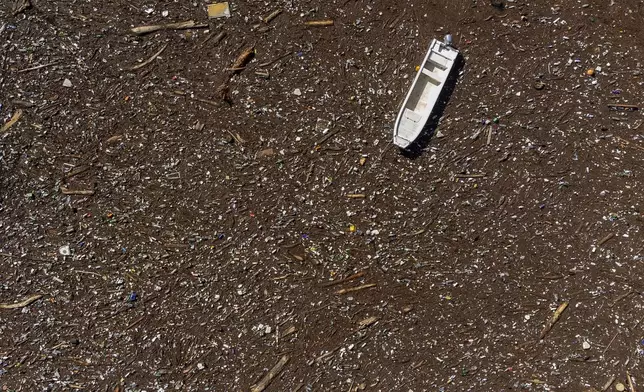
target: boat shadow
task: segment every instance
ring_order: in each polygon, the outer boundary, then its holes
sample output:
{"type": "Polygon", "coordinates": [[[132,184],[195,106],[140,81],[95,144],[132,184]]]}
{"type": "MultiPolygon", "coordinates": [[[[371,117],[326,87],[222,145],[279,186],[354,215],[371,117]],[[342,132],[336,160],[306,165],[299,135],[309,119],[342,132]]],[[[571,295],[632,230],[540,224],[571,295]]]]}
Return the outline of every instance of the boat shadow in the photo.
{"type": "Polygon", "coordinates": [[[431,114],[429,119],[423,128],[419,136],[411,145],[404,149],[400,149],[402,155],[411,159],[416,159],[422,155],[431,141],[438,127],[441,118],[455,88],[458,80],[459,75],[465,64],[463,56],[459,53],[448,77],[431,114]]]}

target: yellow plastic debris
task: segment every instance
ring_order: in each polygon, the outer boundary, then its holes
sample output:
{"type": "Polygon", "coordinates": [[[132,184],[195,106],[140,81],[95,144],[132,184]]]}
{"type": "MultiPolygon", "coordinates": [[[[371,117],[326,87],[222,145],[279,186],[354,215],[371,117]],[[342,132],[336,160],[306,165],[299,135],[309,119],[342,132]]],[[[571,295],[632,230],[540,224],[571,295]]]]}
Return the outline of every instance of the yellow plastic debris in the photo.
{"type": "Polygon", "coordinates": [[[214,3],[208,5],[208,16],[210,19],[217,18],[226,17],[230,17],[231,15],[228,2],[224,2],[220,3],[214,3]]]}

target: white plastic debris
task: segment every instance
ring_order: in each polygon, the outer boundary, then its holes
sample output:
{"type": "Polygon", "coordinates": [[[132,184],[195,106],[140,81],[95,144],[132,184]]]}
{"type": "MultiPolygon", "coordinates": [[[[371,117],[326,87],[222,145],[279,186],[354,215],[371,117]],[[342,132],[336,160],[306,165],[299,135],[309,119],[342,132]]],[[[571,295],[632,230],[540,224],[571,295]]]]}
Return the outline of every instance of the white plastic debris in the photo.
{"type": "Polygon", "coordinates": [[[298,88],[296,88],[293,92],[292,94],[296,96],[301,96],[302,94],[301,90],[298,88]]]}
{"type": "Polygon", "coordinates": [[[68,79],[64,79],[63,83],[63,87],[67,87],[68,88],[72,87],[72,82],[68,79]]]}
{"type": "Polygon", "coordinates": [[[59,254],[64,255],[62,256],[67,256],[71,255],[71,250],[69,245],[64,245],[59,248],[59,254]]]}

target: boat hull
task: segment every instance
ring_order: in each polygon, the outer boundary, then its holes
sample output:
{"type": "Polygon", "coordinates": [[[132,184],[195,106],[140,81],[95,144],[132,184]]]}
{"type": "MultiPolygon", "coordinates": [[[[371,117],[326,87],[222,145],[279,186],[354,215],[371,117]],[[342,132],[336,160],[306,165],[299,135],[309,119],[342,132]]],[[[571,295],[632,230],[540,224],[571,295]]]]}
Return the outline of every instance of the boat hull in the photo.
{"type": "Polygon", "coordinates": [[[402,148],[407,148],[416,140],[421,133],[433,110],[443,89],[459,53],[455,48],[435,39],[431,43],[427,53],[415,77],[398,115],[394,127],[394,144],[402,148]]]}

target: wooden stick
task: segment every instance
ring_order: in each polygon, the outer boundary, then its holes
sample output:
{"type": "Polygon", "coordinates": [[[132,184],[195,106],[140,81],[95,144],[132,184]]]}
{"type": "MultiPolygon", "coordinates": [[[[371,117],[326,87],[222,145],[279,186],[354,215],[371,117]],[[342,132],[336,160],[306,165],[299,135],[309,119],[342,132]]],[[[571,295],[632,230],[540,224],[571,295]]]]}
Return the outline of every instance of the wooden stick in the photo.
{"type": "Polygon", "coordinates": [[[557,280],[561,279],[565,277],[563,274],[559,273],[554,273],[550,272],[548,273],[540,276],[538,277],[542,279],[553,280],[557,280]]]}
{"type": "Polygon", "coordinates": [[[611,306],[612,307],[613,307],[620,301],[635,293],[635,291],[631,290],[630,291],[626,293],[621,295],[615,300],[611,306]]]}
{"type": "Polygon", "coordinates": [[[327,282],[324,283],[319,286],[323,287],[329,287],[348,282],[359,278],[365,275],[365,271],[361,271],[347,277],[343,279],[327,282]]]}
{"type": "Polygon", "coordinates": [[[566,115],[573,109],[570,108],[564,112],[558,119],[557,122],[561,122],[566,115]]]}
{"type": "Polygon", "coordinates": [[[643,147],[639,145],[633,144],[630,142],[619,137],[616,137],[616,138],[620,143],[623,146],[628,146],[644,151],[644,147],[643,147]]]}
{"type": "Polygon", "coordinates": [[[339,128],[336,130],[328,133],[319,140],[320,141],[315,142],[314,146],[320,146],[325,142],[336,135],[337,134],[344,129],[341,128],[339,128]]]}
{"type": "Polygon", "coordinates": [[[308,171],[307,174],[305,182],[307,182],[308,183],[312,174],[313,174],[315,166],[314,163],[311,163],[308,171]]]}
{"type": "Polygon", "coordinates": [[[295,52],[289,52],[273,60],[260,64],[259,65],[260,68],[265,67],[271,65],[276,62],[280,60],[289,56],[295,52]]]}
{"type": "Polygon", "coordinates": [[[490,145],[491,144],[492,134],[492,129],[491,126],[488,130],[486,145],[490,145]]]}
{"type": "Polygon", "coordinates": [[[14,309],[26,307],[39,299],[43,297],[43,295],[41,294],[37,294],[31,296],[20,302],[9,304],[4,303],[0,304],[0,309],[14,309]]]}
{"type": "Polygon", "coordinates": [[[190,99],[192,99],[196,101],[204,103],[215,106],[219,106],[219,103],[215,101],[197,97],[190,97],[190,99]]]}
{"type": "Polygon", "coordinates": [[[125,328],[126,331],[129,330],[138,324],[145,319],[146,315],[144,315],[135,320],[131,323],[125,328]]]}
{"type": "Polygon", "coordinates": [[[627,379],[629,387],[629,391],[632,392],[636,392],[636,390],[632,381],[632,379],[630,374],[627,370],[627,379]]]}
{"type": "Polygon", "coordinates": [[[50,260],[43,259],[39,258],[29,257],[25,255],[23,256],[14,255],[2,252],[0,252],[0,256],[14,259],[18,259],[22,258],[33,261],[46,262],[50,262],[50,260]]]}
{"type": "Polygon", "coordinates": [[[270,22],[282,13],[282,11],[283,10],[279,9],[274,11],[273,12],[263,19],[263,22],[267,24],[270,22]]]}
{"type": "Polygon", "coordinates": [[[462,174],[458,174],[453,177],[457,178],[461,178],[463,179],[472,178],[482,178],[486,176],[485,172],[480,174],[468,174],[470,175],[462,174]]]}
{"type": "Polygon", "coordinates": [[[331,26],[334,25],[334,21],[332,20],[318,20],[314,21],[308,21],[304,23],[304,24],[308,26],[321,27],[331,26]]]}
{"type": "Polygon", "coordinates": [[[480,128],[470,137],[472,140],[476,140],[479,136],[485,129],[488,125],[486,124],[480,128]]]}
{"type": "Polygon", "coordinates": [[[265,374],[261,380],[256,384],[251,387],[251,392],[262,392],[283,369],[288,362],[289,361],[289,357],[285,355],[280,358],[280,359],[273,367],[269,372],[265,374]]]}
{"type": "Polygon", "coordinates": [[[358,322],[358,327],[359,329],[363,329],[373,324],[379,320],[380,319],[376,316],[373,316],[366,318],[358,322]]]}
{"type": "Polygon", "coordinates": [[[62,193],[66,195],[85,195],[90,196],[95,194],[95,190],[73,190],[62,187],[60,187],[62,193]]]}
{"type": "Polygon", "coordinates": [[[136,70],[141,68],[149,64],[153,61],[167,48],[168,44],[166,43],[160,50],[153,55],[147,60],[128,69],[131,70],[136,70]]]}
{"type": "Polygon", "coordinates": [[[614,233],[610,233],[604,237],[598,242],[598,246],[601,246],[608,241],[614,237],[615,235],[614,233]]]}
{"type": "Polygon", "coordinates": [[[214,350],[214,347],[210,347],[205,353],[200,356],[190,365],[185,369],[183,371],[184,374],[187,374],[191,372],[197,365],[200,362],[205,358],[209,356],[214,350]]]}
{"type": "Polygon", "coordinates": [[[297,328],[294,326],[290,326],[290,327],[280,334],[279,335],[282,339],[287,337],[296,332],[297,332],[297,328]]]}
{"type": "Polygon", "coordinates": [[[103,276],[98,273],[90,271],[74,270],[74,272],[81,274],[85,274],[90,275],[97,276],[101,278],[103,278],[103,276]]]}
{"type": "Polygon", "coordinates": [[[82,173],[90,169],[90,166],[84,166],[86,167],[81,167],[71,171],[65,175],[65,178],[70,178],[82,173]]]}
{"type": "Polygon", "coordinates": [[[367,196],[364,194],[347,194],[347,197],[353,199],[364,198],[367,196]]]}
{"type": "Polygon", "coordinates": [[[623,104],[607,104],[608,108],[612,110],[631,110],[636,111],[634,110],[639,110],[639,107],[637,105],[623,104]]]}
{"type": "Polygon", "coordinates": [[[246,141],[240,138],[238,134],[234,134],[228,130],[227,131],[229,134],[237,143],[242,144],[246,141]]]}
{"type": "Polygon", "coordinates": [[[317,357],[313,360],[314,362],[319,364],[320,363],[330,356],[334,355],[334,353],[340,349],[340,346],[338,346],[338,347],[317,357]]]}
{"type": "Polygon", "coordinates": [[[604,385],[602,389],[602,392],[604,392],[608,390],[615,380],[616,379],[616,375],[615,377],[614,375],[610,377],[604,385]]]}
{"type": "Polygon", "coordinates": [[[604,349],[602,352],[602,356],[605,355],[606,352],[612,344],[613,342],[619,334],[620,332],[619,330],[613,337],[609,343],[604,349]]]}
{"type": "Polygon", "coordinates": [[[22,73],[40,69],[50,66],[58,64],[58,61],[54,62],[53,62],[36,66],[28,68],[27,68],[17,71],[17,73],[22,73]]]}
{"type": "Polygon", "coordinates": [[[5,132],[11,127],[22,117],[23,113],[22,109],[18,109],[13,115],[11,119],[5,124],[0,129],[0,134],[4,133],[5,132]]]}
{"type": "Polygon", "coordinates": [[[340,294],[340,295],[358,291],[361,290],[374,287],[378,285],[374,283],[369,283],[371,284],[365,284],[360,286],[343,289],[336,291],[336,294],[340,294]]]}
{"type": "Polygon", "coordinates": [[[225,38],[227,34],[225,31],[221,31],[214,39],[214,43],[217,44],[225,38]]]}
{"type": "Polygon", "coordinates": [[[205,28],[210,26],[207,24],[198,24],[192,20],[188,21],[173,23],[157,25],[152,25],[140,26],[132,28],[131,32],[138,35],[142,35],[161,30],[172,29],[182,29],[201,28],[205,28]]]}
{"type": "Polygon", "coordinates": [[[106,143],[111,143],[116,142],[122,140],[123,136],[124,135],[114,135],[106,140],[106,143]]]}
{"type": "Polygon", "coordinates": [[[13,16],[15,16],[31,7],[32,7],[31,1],[29,0],[23,0],[21,1],[17,1],[14,5],[14,9],[12,13],[13,16]]]}
{"type": "Polygon", "coordinates": [[[230,67],[232,71],[238,72],[244,69],[246,64],[251,60],[253,56],[255,51],[254,46],[247,46],[236,59],[232,66],[230,67]]]}
{"type": "Polygon", "coordinates": [[[560,318],[562,314],[568,306],[568,302],[563,302],[563,303],[559,305],[557,309],[555,311],[552,317],[542,330],[540,334],[540,339],[544,339],[545,337],[552,328],[560,318]]]}
{"type": "MultiPolygon", "coordinates": [[[[225,31],[221,31],[216,37],[215,35],[214,41],[213,39],[215,45],[219,43],[226,35],[227,34],[225,31]]],[[[213,34],[210,34],[207,38],[202,41],[202,42],[199,46],[201,47],[207,43],[213,36],[213,34]]]]}

